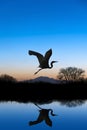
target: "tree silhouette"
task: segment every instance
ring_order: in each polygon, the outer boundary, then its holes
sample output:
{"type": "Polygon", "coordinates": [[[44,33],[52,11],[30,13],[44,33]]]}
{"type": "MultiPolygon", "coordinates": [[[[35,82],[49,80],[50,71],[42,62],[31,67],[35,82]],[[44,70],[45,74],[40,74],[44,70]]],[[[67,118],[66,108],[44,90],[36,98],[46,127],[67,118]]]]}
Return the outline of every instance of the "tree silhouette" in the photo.
{"type": "Polygon", "coordinates": [[[72,67],[66,67],[68,68],[63,69],[65,68],[60,69],[59,73],[57,77],[58,79],[62,80],[71,81],[75,81],[80,80],[84,78],[84,73],[85,71],[80,68],[72,67]]]}
{"type": "Polygon", "coordinates": [[[16,82],[16,79],[13,77],[9,75],[5,74],[1,75],[0,76],[0,81],[3,81],[10,82],[8,81],[12,82],[16,82]]]}

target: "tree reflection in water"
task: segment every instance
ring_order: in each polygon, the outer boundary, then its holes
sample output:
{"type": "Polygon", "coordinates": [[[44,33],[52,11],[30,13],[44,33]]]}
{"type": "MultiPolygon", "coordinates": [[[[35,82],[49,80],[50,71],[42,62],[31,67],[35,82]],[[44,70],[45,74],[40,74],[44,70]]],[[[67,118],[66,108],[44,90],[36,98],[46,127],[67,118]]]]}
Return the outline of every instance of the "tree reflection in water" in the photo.
{"type": "Polygon", "coordinates": [[[74,107],[82,105],[85,103],[85,100],[71,100],[73,101],[67,100],[63,100],[59,102],[61,102],[61,105],[65,105],[69,107],[74,107]]]}

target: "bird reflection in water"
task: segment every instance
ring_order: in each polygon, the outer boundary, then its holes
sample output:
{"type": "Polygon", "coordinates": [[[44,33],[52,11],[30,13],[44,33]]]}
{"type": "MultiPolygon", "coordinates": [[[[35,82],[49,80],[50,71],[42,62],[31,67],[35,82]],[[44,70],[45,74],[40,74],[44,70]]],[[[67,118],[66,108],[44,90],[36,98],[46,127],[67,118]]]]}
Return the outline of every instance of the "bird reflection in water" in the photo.
{"type": "Polygon", "coordinates": [[[51,109],[44,109],[40,107],[36,104],[35,104],[40,110],[39,111],[39,115],[37,119],[38,120],[32,121],[30,121],[29,124],[30,126],[43,122],[41,121],[45,121],[46,124],[51,127],[52,126],[52,122],[50,118],[49,117],[49,111],[52,116],[56,116],[56,114],[53,114],[53,110],[51,109]]]}

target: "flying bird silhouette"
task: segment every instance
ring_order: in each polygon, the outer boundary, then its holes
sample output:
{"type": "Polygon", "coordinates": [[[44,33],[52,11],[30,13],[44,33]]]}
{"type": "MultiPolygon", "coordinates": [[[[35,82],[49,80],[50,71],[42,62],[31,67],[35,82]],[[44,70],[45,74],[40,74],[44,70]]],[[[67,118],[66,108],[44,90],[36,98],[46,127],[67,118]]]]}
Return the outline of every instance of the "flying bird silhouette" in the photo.
{"type": "Polygon", "coordinates": [[[58,62],[56,61],[52,61],[49,67],[49,60],[52,54],[52,49],[49,49],[45,54],[45,56],[44,56],[41,54],[37,52],[30,50],[28,52],[29,55],[33,55],[36,56],[39,62],[39,65],[40,69],[36,72],[33,74],[37,74],[40,70],[48,68],[51,69],[53,67],[53,63],[58,62]]]}

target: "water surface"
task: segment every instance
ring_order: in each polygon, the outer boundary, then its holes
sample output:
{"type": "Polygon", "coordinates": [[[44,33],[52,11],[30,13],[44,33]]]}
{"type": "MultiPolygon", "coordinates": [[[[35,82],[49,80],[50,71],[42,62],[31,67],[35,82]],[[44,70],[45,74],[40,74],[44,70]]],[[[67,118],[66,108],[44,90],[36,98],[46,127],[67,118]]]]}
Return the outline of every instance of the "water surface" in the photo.
{"type": "Polygon", "coordinates": [[[49,118],[51,119],[52,123],[52,127],[48,126],[44,121],[38,124],[31,126],[29,126],[29,122],[32,121],[36,120],[39,114],[39,108],[33,103],[26,103],[8,102],[1,102],[0,105],[0,130],[34,130],[38,129],[45,130],[43,129],[50,130],[48,129],[55,130],[57,129],[62,130],[78,130],[76,129],[83,130],[87,130],[87,102],[78,103],[77,101],[76,103],[74,102],[69,104],[69,102],[55,102],[57,101],[47,104],[39,104],[40,107],[46,109],[52,109],[55,114],[57,114],[57,116],[52,116],[49,112],[49,118]]]}

